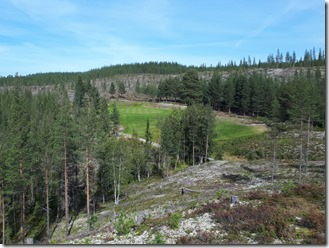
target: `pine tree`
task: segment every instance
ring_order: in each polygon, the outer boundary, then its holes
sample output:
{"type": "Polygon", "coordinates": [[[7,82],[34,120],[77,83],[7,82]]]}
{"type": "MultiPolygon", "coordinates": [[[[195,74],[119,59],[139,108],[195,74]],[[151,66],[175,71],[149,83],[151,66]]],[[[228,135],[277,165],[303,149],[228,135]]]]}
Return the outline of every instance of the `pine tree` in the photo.
{"type": "Polygon", "coordinates": [[[191,105],[195,103],[202,103],[203,99],[203,91],[202,86],[199,80],[198,73],[194,70],[188,70],[184,75],[182,79],[181,98],[187,105],[191,105]]]}
{"type": "Polygon", "coordinates": [[[118,134],[120,122],[120,115],[115,103],[114,102],[112,109],[111,116],[110,116],[112,124],[112,132],[116,137],[118,134]]]}
{"type": "Polygon", "coordinates": [[[223,99],[223,86],[221,77],[216,70],[213,75],[211,80],[208,85],[208,92],[210,100],[210,103],[214,110],[220,111],[220,107],[222,103],[223,99]]]}
{"type": "Polygon", "coordinates": [[[74,103],[77,108],[81,108],[83,106],[84,102],[84,97],[86,89],[81,77],[78,77],[78,80],[76,84],[75,85],[74,102],[74,103]]]}
{"type": "Polygon", "coordinates": [[[125,86],[123,82],[120,82],[118,85],[118,93],[121,95],[125,94],[126,92],[125,86]]]}
{"type": "Polygon", "coordinates": [[[109,93],[113,96],[116,92],[115,86],[113,82],[111,82],[110,87],[109,93]]]}
{"type": "Polygon", "coordinates": [[[231,113],[231,109],[234,104],[235,92],[235,87],[232,76],[226,80],[226,84],[224,86],[224,100],[225,104],[228,109],[228,112],[231,113]]]}

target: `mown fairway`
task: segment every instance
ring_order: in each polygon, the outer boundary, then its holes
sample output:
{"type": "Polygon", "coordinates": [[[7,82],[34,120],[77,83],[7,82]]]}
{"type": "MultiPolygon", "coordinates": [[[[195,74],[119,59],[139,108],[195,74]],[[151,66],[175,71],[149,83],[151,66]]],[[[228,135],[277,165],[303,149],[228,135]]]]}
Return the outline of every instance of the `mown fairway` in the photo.
{"type": "Polygon", "coordinates": [[[233,139],[252,136],[262,133],[262,131],[257,128],[257,127],[244,124],[237,123],[233,120],[217,119],[215,129],[215,140],[216,142],[232,140],[233,139]]]}
{"type": "MultiPolygon", "coordinates": [[[[146,122],[149,118],[152,134],[153,132],[153,140],[156,141],[159,135],[159,129],[156,127],[158,120],[167,116],[171,113],[172,109],[160,108],[153,104],[149,103],[128,103],[116,102],[120,115],[120,120],[121,124],[124,128],[124,132],[127,133],[132,134],[134,129],[140,137],[144,137],[146,126],[146,122]]],[[[223,118],[216,119],[215,134],[215,142],[221,142],[231,140],[238,138],[252,136],[262,133],[263,131],[259,130],[257,127],[239,123],[232,118],[229,119],[223,118]]],[[[112,104],[110,104],[110,109],[112,108],[112,104]]]]}
{"type": "MultiPolygon", "coordinates": [[[[132,134],[134,129],[136,131],[139,137],[144,137],[146,128],[147,118],[150,122],[151,131],[153,134],[153,139],[155,142],[159,134],[158,128],[156,127],[158,120],[170,114],[172,110],[170,109],[166,109],[158,108],[153,106],[149,103],[117,103],[117,107],[119,111],[120,115],[120,120],[121,124],[124,128],[124,132],[127,133],[132,134]]],[[[109,108],[111,109],[112,104],[109,108]]]]}

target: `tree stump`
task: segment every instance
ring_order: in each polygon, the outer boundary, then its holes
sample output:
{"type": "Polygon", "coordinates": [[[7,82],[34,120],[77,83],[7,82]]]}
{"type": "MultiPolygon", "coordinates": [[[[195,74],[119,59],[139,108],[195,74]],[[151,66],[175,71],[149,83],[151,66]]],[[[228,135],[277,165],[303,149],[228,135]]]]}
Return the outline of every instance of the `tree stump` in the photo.
{"type": "Polygon", "coordinates": [[[231,204],[238,204],[239,202],[239,197],[237,196],[231,196],[231,204]]]}
{"type": "Polygon", "coordinates": [[[34,244],[34,238],[27,238],[26,240],[26,244],[34,244]]]}

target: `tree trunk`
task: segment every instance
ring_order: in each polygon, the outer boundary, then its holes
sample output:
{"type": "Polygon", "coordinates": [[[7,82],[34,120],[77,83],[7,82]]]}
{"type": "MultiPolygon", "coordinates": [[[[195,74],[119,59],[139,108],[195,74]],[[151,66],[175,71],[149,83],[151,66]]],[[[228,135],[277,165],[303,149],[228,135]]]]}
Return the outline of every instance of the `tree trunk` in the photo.
{"type": "MultiPolygon", "coordinates": [[[[25,208],[25,196],[24,187],[22,187],[21,192],[21,226],[20,230],[21,234],[21,239],[24,245],[25,241],[25,208]]],[[[20,159],[20,177],[22,181],[23,179],[23,170],[22,159],[20,159]]]]}
{"type": "MultiPolygon", "coordinates": [[[[112,161],[113,165],[113,177],[114,195],[115,205],[117,205],[118,204],[117,199],[117,185],[116,174],[115,165],[114,161],[112,161]]],[[[114,153],[112,153],[112,160],[114,160],[114,153]]]]}
{"type": "Polygon", "coordinates": [[[89,202],[90,204],[89,193],[89,165],[88,167],[89,162],[88,151],[88,146],[86,146],[86,193],[87,213],[87,232],[90,232],[90,221],[89,223],[90,215],[90,209],[89,202]]]}
{"type": "Polygon", "coordinates": [[[174,170],[176,171],[177,166],[179,159],[179,151],[178,154],[176,156],[175,166],[174,170]]]}
{"type": "Polygon", "coordinates": [[[208,148],[209,144],[208,146],[209,139],[209,135],[207,132],[206,141],[206,146],[205,150],[206,148],[205,153],[205,163],[207,161],[208,157],[208,148]]]}
{"type": "Polygon", "coordinates": [[[303,148],[303,144],[302,129],[303,123],[301,120],[300,136],[300,147],[299,162],[299,175],[298,182],[299,186],[301,183],[301,179],[302,163],[303,154],[302,150],[303,148]]]}
{"type": "Polygon", "coordinates": [[[305,153],[305,175],[307,174],[308,170],[308,162],[309,148],[310,132],[310,116],[308,119],[308,124],[307,137],[307,141],[305,153]]]}
{"type": "Polygon", "coordinates": [[[121,179],[122,162],[121,157],[120,156],[119,162],[119,166],[118,177],[118,181],[117,190],[118,188],[117,193],[117,204],[119,204],[120,191],[121,179]]]}
{"type": "Polygon", "coordinates": [[[192,160],[193,158],[192,163],[193,167],[195,164],[195,143],[193,138],[192,154],[192,160]]]}
{"type": "Polygon", "coordinates": [[[69,226],[68,228],[69,222],[69,210],[68,193],[68,179],[67,162],[66,139],[66,132],[65,130],[64,143],[64,178],[65,196],[65,218],[66,222],[65,227],[65,237],[68,238],[68,234],[69,226]]]}
{"type": "Polygon", "coordinates": [[[138,182],[142,181],[141,180],[140,171],[140,166],[138,166],[137,172],[138,182]]]}
{"type": "Polygon", "coordinates": [[[46,195],[46,207],[47,223],[47,239],[49,242],[50,236],[50,227],[49,210],[49,189],[48,174],[48,170],[46,165],[45,172],[45,179],[46,195]]]}
{"type": "Polygon", "coordinates": [[[114,178],[114,195],[115,205],[119,204],[117,202],[117,188],[116,181],[114,178]]]}

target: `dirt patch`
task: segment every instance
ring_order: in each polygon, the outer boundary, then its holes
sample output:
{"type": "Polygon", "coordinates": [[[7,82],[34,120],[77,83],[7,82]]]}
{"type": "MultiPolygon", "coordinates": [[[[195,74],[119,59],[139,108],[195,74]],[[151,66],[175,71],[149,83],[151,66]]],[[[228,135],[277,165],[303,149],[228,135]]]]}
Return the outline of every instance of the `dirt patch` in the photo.
{"type": "Polygon", "coordinates": [[[175,108],[180,109],[184,109],[188,106],[184,105],[183,105],[175,103],[160,102],[158,103],[152,103],[151,106],[156,108],[169,109],[175,108]]]}

